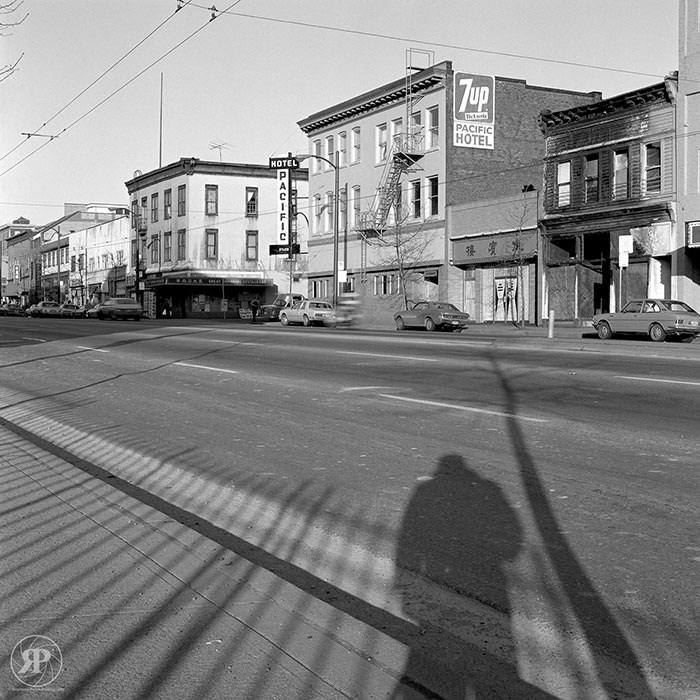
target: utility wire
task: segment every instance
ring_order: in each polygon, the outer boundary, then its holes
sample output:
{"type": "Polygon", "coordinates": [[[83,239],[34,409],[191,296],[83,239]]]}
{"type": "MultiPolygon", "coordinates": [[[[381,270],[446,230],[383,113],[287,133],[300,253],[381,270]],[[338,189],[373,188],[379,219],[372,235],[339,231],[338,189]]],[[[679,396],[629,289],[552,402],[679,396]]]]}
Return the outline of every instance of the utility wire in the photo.
{"type": "MultiPolygon", "coordinates": [[[[56,135],[52,138],[0,173],[0,177],[5,175],[47,145],[77,124],[137,79],[151,68],[159,63],[208,26],[210,22],[216,18],[212,12],[212,17],[208,21],[175,45],[170,49],[148,65],[131,78],[100,101],[90,109],[65,127],[56,135]]],[[[227,9],[233,7],[243,0],[235,0],[227,9]]]]}
{"type": "MultiPolygon", "coordinates": [[[[12,149],[0,157],[0,161],[3,160],[24,144],[34,134],[40,131],[62,113],[90,89],[134,52],[174,17],[176,13],[186,5],[178,7],[174,12],[165,19],[120,58],[105,70],[88,85],[60,109],[29,134],[12,149]]],[[[193,0],[187,0],[187,4],[193,0]]]]}

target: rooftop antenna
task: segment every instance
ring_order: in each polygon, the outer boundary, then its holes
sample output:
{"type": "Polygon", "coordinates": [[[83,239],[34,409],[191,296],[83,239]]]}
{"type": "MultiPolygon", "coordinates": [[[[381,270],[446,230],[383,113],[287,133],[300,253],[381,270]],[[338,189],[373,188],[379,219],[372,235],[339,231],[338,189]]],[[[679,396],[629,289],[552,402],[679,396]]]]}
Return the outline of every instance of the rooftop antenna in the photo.
{"type": "Polygon", "coordinates": [[[210,150],[219,150],[220,162],[222,162],[222,150],[230,148],[230,144],[226,142],[216,141],[212,141],[214,142],[210,142],[209,147],[210,150]]]}

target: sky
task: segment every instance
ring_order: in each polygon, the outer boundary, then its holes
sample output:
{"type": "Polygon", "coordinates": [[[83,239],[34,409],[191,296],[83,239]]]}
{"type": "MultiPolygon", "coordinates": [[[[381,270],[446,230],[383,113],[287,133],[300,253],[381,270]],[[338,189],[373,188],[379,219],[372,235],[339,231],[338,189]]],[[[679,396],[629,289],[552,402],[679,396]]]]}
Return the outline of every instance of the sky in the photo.
{"type": "Polygon", "coordinates": [[[307,142],[296,122],[316,112],[405,75],[410,50],[411,63],[421,67],[451,59],[454,70],[526,80],[528,84],[587,92],[599,90],[605,98],[652,84],[678,68],[678,0],[494,0],[490,3],[456,0],[216,0],[217,14],[212,21],[211,0],[25,0],[13,15],[0,16],[0,23],[28,17],[19,25],[0,31],[0,66],[12,65],[21,57],[16,71],[0,83],[0,225],[23,216],[40,225],[62,217],[64,202],[128,204],[125,184],[138,169],[144,172],[186,157],[229,162],[267,164],[269,156],[308,152],[307,142]]]}

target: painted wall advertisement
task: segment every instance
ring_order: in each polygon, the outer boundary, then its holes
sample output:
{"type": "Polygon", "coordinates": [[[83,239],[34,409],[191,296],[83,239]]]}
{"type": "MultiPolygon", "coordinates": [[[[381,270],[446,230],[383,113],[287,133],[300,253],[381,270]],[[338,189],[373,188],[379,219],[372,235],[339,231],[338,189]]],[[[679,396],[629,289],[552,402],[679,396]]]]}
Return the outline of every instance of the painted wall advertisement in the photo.
{"type": "Polygon", "coordinates": [[[483,76],[459,72],[454,73],[454,123],[453,142],[456,147],[472,148],[494,150],[495,115],[495,78],[491,76],[483,76]]]}

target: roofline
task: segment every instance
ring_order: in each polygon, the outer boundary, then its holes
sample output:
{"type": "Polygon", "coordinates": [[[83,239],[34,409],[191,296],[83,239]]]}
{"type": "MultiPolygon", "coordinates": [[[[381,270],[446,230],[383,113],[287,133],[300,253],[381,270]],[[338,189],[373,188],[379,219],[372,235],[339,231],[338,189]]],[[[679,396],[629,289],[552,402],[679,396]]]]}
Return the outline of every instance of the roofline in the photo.
{"type": "Polygon", "coordinates": [[[588,104],[554,112],[546,110],[540,113],[539,120],[540,128],[544,132],[569,123],[598,118],[623,110],[627,110],[656,103],[663,103],[674,104],[677,87],[678,74],[674,73],[669,75],[661,82],[588,104]]]}
{"type": "MultiPolygon", "coordinates": [[[[181,158],[177,161],[147,172],[136,175],[125,183],[129,194],[149,185],[171,179],[179,175],[205,174],[246,177],[251,177],[275,179],[278,172],[265,164],[236,163],[202,160],[195,157],[181,158]]],[[[308,168],[300,168],[295,170],[295,178],[299,180],[308,180],[308,168]]]]}

